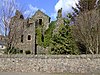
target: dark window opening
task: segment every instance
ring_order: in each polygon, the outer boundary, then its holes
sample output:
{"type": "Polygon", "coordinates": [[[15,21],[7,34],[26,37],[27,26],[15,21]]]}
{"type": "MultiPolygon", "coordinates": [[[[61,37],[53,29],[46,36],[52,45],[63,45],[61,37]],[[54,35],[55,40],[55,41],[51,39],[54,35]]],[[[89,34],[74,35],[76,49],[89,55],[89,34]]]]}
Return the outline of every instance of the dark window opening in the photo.
{"type": "Polygon", "coordinates": [[[21,41],[23,44],[23,35],[21,35],[21,41]]]}
{"type": "Polygon", "coordinates": [[[50,24],[50,19],[52,18],[49,18],[49,22],[50,24]]]}
{"type": "Polygon", "coordinates": [[[35,42],[35,56],[37,53],[37,44],[35,42]]]}
{"type": "Polygon", "coordinates": [[[42,19],[39,19],[39,25],[42,25],[42,19]]]}
{"type": "Polygon", "coordinates": [[[44,42],[44,37],[43,33],[41,38],[42,42],[44,42]]]}
{"type": "Polygon", "coordinates": [[[20,18],[23,19],[24,19],[23,15],[21,15],[20,18]]]}
{"type": "Polygon", "coordinates": [[[18,51],[22,54],[23,52],[23,50],[18,51]]]}
{"type": "Polygon", "coordinates": [[[36,35],[37,37],[37,34],[35,34],[35,55],[37,54],[37,40],[36,39],[37,39],[36,35]]]}
{"type": "Polygon", "coordinates": [[[2,47],[3,49],[3,44],[2,47]]]}
{"type": "Polygon", "coordinates": [[[28,40],[31,40],[31,35],[28,35],[28,40]]]}

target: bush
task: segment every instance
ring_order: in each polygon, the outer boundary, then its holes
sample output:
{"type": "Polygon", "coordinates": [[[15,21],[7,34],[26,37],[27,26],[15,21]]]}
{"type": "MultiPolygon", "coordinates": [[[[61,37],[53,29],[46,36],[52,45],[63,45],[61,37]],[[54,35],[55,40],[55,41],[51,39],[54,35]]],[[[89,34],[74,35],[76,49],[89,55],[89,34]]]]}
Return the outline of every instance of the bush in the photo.
{"type": "Polygon", "coordinates": [[[22,54],[23,52],[24,51],[17,48],[12,47],[11,49],[10,47],[8,48],[3,52],[6,54],[22,54]]]}

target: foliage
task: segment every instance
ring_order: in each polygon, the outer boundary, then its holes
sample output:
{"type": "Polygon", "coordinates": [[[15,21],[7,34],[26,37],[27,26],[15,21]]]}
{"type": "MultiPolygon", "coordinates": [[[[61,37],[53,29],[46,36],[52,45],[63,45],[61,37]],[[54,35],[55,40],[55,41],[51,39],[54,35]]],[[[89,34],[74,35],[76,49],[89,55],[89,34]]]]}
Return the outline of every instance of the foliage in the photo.
{"type": "Polygon", "coordinates": [[[95,6],[96,8],[98,4],[97,3],[96,4],[97,0],[79,0],[79,2],[80,3],[76,4],[77,8],[73,7],[72,8],[76,13],[81,12],[89,11],[93,9],[95,9],[95,6]],[[78,10],[79,10],[79,11],[78,12],[78,10]]]}
{"type": "Polygon", "coordinates": [[[36,43],[41,46],[42,44],[42,40],[41,39],[42,35],[41,28],[40,26],[36,28],[36,43]]]}
{"type": "Polygon", "coordinates": [[[84,52],[85,54],[88,53],[95,54],[96,52],[96,54],[100,53],[99,46],[100,48],[100,40],[99,42],[100,38],[99,40],[100,36],[99,34],[100,30],[99,32],[100,28],[99,30],[100,26],[98,25],[99,21],[99,18],[100,14],[99,16],[100,8],[99,10],[100,6],[100,0],[96,1],[98,0],[80,0],[78,4],[76,4],[77,8],[72,7],[72,8],[74,11],[74,13],[73,14],[69,14],[68,18],[72,18],[71,19],[75,25],[75,27],[73,27],[73,34],[75,38],[76,42],[77,40],[77,45],[80,50],[80,51],[83,55],[84,52]]]}
{"type": "Polygon", "coordinates": [[[75,17],[80,13],[90,11],[94,9],[99,7],[100,4],[99,1],[95,0],[79,0],[78,4],[75,5],[78,7],[72,7],[72,8],[74,12],[70,15],[73,17],[71,17],[73,21],[75,17]]]}
{"type": "Polygon", "coordinates": [[[23,52],[24,51],[17,48],[12,47],[11,49],[10,47],[6,49],[4,53],[7,54],[22,54],[23,52]]]}
{"type": "Polygon", "coordinates": [[[51,54],[79,54],[76,44],[73,37],[72,36],[71,26],[67,25],[69,24],[69,20],[66,20],[65,24],[66,23],[65,25],[60,25],[58,34],[57,34],[52,37],[52,45],[51,48],[52,46],[51,50],[51,54]]]}
{"type": "Polygon", "coordinates": [[[100,10],[95,9],[90,11],[89,11],[85,13],[82,13],[78,16],[75,18],[77,19],[74,24],[75,24],[75,26],[73,30],[75,39],[86,47],[86,53],[97,54],[99,54],[100,52],[100,25],[99,27],[100,21],[100,17],[99,19],[100,13],[99,15],[100,11],[100,10]]]}
{"type": "Polygon", "coordinates": [[[37,41],[38,45],[39,45],[45,48],[47,47],[51,47],[51,50],[50,48],[49,53],[54,54],[79,54],[79,52],[73,37],[72,36],[71,26],[67,25],[71,23],[70,22],[69,20],[65,20],[65,25],[60,25],[58,33],[59,34],[53,35],[52,36],[53,32],[54,28],[55,30],[55,25],[56,21],[52,21],[49,26],[49,28],[45,31],[44,36],[44,41],[43,43],[41,38],[42,36],[42,32],[41,34],[42,31],[40,25],[39,28],[38,26],[36,30],[37,36],[37,41]]]}
{"type": "Polygon", "coordinates": [[[36,29],[37,37],[36,35],[37,39],[37,44],[43,47],[47,47],[51,45],[50,44],[52,36],[53,30],[55,27],[55,21],[52,21],[49,26],[49,27],[44,33],[44,41],[42,41],[42,27],[40,26],[36,28],[36,29]]]}
{"type": "Polygon", "coordinates": [[[48,29],[46,30],[44,38],[44,47],[46,47],[50,46],[51,42],[51,38],[52,38],[53,31],[55,28],[55,23],[57,22],[53,21],[50,23],[50,24],[48,29]]]}
{"type": "Polygon", "coordinates": [[[77,7],[81,12],[83,11],[87,11],[88,10],[89,11],[95,8],[96,4],[96,1],[98,0],[80,0],[79,2],[79,6],[78,4],[77,7]]]}

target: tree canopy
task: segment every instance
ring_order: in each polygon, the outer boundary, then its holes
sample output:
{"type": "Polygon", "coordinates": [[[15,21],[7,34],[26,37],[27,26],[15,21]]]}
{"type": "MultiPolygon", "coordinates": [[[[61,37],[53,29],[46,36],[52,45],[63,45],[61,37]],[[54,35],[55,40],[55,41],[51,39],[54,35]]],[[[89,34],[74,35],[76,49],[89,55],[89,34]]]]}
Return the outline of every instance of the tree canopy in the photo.
{"type": "Polygon", "coordinates": [[[67,19],[65,22],[65,25],[60,25],[58,34],[53,35],[52,38],[52,43],[51,50],[51,54],[79,54],[79,52],[74,39],[72,36],[72,30],[70,25],[69,27],[69,22],[67,19]]]}

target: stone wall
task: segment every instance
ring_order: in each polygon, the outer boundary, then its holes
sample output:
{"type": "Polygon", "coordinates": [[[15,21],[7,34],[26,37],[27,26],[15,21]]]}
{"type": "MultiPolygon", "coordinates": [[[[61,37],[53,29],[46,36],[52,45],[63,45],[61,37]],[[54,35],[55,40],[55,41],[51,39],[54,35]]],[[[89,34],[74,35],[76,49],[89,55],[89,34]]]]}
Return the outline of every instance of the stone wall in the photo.
{"type": "Polygon", "coordinates": [[[79,56],[75,55],[77,56],[73,55],[57,55],[59,56],[55,55],[29,55],[30,56],[22,55],[11,55],[13,56],[0,55],[0,71],[5,72],[11,72],[9,71],[14,72],[49,72],[49,73],[53,72],[57,73],[61,72],[74,73],[100,73],[100,55],[77,55],[79,56]]]}

